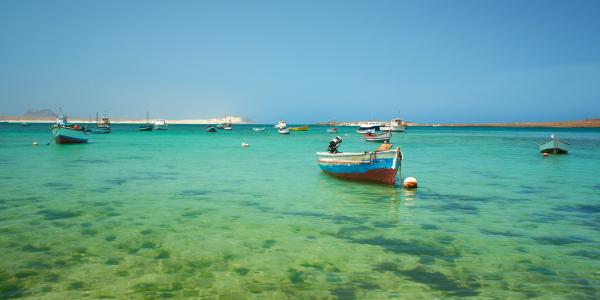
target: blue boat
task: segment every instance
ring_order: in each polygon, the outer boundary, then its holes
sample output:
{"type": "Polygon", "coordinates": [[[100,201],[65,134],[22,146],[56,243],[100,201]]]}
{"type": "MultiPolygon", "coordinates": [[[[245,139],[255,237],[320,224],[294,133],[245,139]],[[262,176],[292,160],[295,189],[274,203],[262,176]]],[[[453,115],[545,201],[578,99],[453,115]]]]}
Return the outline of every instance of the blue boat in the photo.
{"type": "Polygon", "coordinates": [[[75,124],[72,124],[67,121],[67,117],[61,114],[57,120],[57,121],[51,128],[53,139],[56,144],[68,144],[87,143],[86,131],[85,127],[81,127],[75,124]]]}
{"type": "Polygon", "coordinates": [[[399,177],[398,171],[401,169],[402,153],[399,147],[390,151],[392,144],[385,144],[375,151],[367,152],[355,152],[339,153],[335,148],[327,152],[317,152],[317,158],[318,164],[322,171],[335,177],[354,180],[376,182],[394,185],[399,177]]]}

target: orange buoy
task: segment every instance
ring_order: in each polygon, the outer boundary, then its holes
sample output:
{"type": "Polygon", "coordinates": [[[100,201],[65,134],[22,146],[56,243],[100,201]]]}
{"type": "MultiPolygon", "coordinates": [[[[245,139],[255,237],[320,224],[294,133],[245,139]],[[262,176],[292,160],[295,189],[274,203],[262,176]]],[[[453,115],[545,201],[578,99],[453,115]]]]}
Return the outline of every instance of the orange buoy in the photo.
{"type": "Polygon", "coordinates": [[[417,188],[418,184],[416,178],[412,177],[406,177],[403,183],[404,184],[404,188],[408,189],[417,188]]]}

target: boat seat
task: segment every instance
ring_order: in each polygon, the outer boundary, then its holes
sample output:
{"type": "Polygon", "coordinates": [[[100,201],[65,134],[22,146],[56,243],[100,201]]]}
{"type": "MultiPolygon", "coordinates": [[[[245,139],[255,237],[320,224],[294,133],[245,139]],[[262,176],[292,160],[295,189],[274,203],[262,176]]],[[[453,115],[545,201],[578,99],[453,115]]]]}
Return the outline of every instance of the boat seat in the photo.
{"type": "Polygon", "coordinates": [[[375,150],[378,151],[387,151],[391,149],[393,145],[389,143],[385,143],[381,145],[375,150]]]}

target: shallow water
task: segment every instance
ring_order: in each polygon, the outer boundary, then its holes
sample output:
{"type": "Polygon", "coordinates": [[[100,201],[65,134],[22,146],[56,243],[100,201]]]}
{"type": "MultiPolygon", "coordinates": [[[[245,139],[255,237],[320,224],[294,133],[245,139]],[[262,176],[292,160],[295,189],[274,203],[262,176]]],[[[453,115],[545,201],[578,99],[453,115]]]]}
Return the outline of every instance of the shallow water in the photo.
{"type": "MultiPolygon", "coordinates": [[[[100,298],[310,298],[368,299],[397,298],[423,299],[472,296],[482,298],[599,298],[600,290],[600,130],[581,129],[410,128],[408,133],[393,135],[392,142],[400,145],[404,154],[402,176],[417,177],[420,187],[415,191],[375,184],[363,184],[335,179],[320,172],[314,152],[323,150],[334,135],[326,133],[324,126],[282,137],[269,126],[266,132],[253,132],[250,126],[237,126],[230,132],[205,133],[203,126],[172,125],[168,131],[139,133],[134,125],[114,125],[113,134],[92,136],[89,145],[45,145],[51,136],[47,125],[2,125],[0,132],[0,298],[18,297],[35,299],[100,298]],[[552,133],[572,144],[569,155],[542,157],[535,146],[552,133]],[[240,146],[243,141],[251,145],[246,150],[240,146]],[[32,148],[34,139],[41,144],[32,148]]],[[[338,134],[343,137],[342,151],[361,151],[376,148],[376,144],[365,143],[353,128],[342,128],[338,134]]]]}

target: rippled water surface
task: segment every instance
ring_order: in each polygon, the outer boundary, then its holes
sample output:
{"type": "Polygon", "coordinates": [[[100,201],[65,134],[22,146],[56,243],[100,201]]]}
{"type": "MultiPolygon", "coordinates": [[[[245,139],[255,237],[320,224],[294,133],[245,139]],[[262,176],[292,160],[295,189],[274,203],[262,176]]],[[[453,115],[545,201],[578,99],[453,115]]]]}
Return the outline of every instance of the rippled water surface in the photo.
{"type": "MultiPolygon", "coordinates": [[[[253,132],[250,126],[236,126],[232,132],[205,133],[203,126],[173,126],[163,132],[138,132],[134,125],[115,125],[112,134],[91,136],[91,142],[83,145],[45,145],[51,136],[47,125],[2,125],[0,132],[0,298],[62,299],[75,298],[215,298],[226,299],[259,298],[420,299],[459,297],[498,298],[600,298],[600,130],[561,129],[410,128],[408,133],[393,135],[392,142],[400,145],[404,154],[402,176],[416,176],[420,186],[415,192],[382,185],[341,181],[321,173],[314,152],[323,150],[333,136],[320,127],[282,137],[269,127],[266,132],[253,132]],[[572,143],[569,155],[542,157],[535,146],[553,133],[572,143]],[[251,145],[246,150],[240,146],[243,141],[251,145]],[[30,146],[35,139],[40,146],[30,146]]],[[[377,147],[364,141],[351,128],[341,128],[342,151],[362,151],[377,147]]]]}

